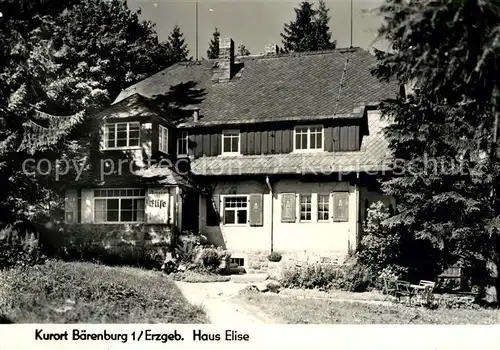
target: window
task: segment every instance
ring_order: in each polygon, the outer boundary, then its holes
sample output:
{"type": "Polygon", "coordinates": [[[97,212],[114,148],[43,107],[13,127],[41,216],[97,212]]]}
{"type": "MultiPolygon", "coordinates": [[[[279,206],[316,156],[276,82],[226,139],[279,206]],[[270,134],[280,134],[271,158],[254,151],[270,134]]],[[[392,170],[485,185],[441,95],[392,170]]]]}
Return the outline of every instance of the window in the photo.
{"type": "Polygon", "coordinates": [[[244,258],[232,258],[234,257],[230,258],[230,262],[231,264],[235,264],[239,267],[244,267],[245,263],[244,265],[244,258]]]}
{"type": "Polygon", "coordinates": [[[145,189],[101,189],[94,191],[94,222],[98,223],[111,222],[115,223],[120,222],[144,222],[145,193],[145,189]]]}
{"type": "Polygon", "coordinates": [[[247,224],[248,210],[248,201],[247,196],[225,196],[223,201],[224,207],[224,224],[247,224]]]}
{"type": "Polygon", "coordinates": [[[315,151],[323,150],[323,126],[301,126],[294,129],[294,147],[295,151],[306,151],[317,150],[315,151]]]}
{"type": "Polygon", "coordinates": [[[318,194],[318,201],[317,205],[318,211],[318,216],[317,220],[320,221],[329,221],[329,200],[330,196],[328,195],[322,194],[318,194]]]}
{"type": "Polygon", "coordinates": [[[222,154],[239,154],[240,152],[240,134],[238,130],[225,130],[227,131],[223,131],[222,138],[222,154]]]}
{"type": "Polygon", "coordinates": [[[126,122],[124,123],[120,123],[106,124],[104,127],[104,145],[106,149],[123,148],[134,147],[138,147],[140,143],[140,122],[126,122]]]}
{"type": "Polygon", "coordinates": [[[163,152],[164,153],[168,153],[168,129],[165,127],[160,125],[159,128],[159,151],[163,152]]]}
{"type": "Polygon", "coordinates": [[[188,155],[188,133],[184,131],[181,131],[178,136],[177,143],[177,151],[178,155],[188,155]]]}
{"type": "Polygon", "coordinates": [[[312,216],[311,205],[311,195],[309,194],[300,194],[300,221],[311,221],[312,216]]]}

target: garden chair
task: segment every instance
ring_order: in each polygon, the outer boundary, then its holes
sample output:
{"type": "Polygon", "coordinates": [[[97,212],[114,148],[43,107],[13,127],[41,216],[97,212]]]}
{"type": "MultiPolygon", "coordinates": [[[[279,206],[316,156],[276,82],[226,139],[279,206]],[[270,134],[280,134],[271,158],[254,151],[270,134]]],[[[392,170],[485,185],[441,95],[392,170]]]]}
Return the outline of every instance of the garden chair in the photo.
{"type": "Polygon", "coordinates": [[[391,296],[398,298],[398,290],[396,281],[386,278],[384,278],[383,281],[384,285],[383,286],[383,291],[382,291],[385,296],[384,301],[388,300],[391,296]]]}
{"type": "Polygon", "coordinates": [[[411,304],[411,300],[413,295],[411,288],[411,283],[406,281],[401,280],[397,280],[396,283],[397,288],[398,300],[400,300],[401,296],[403,296],[407,297],[407,303],[411,304]]]}

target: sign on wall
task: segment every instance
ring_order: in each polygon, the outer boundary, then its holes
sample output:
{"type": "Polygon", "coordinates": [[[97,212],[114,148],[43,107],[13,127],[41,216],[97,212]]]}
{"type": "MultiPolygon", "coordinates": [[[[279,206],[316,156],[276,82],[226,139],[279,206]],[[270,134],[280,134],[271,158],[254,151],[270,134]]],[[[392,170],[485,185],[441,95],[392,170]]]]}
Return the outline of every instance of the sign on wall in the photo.
{"type": "Polygon", "coordinates": [[[170,223],[169,220],[170,204],[169,206],[170,195],[168,189],[158,188],[160,189],[148,189],[145,210],[146,211],[147,223],[152,224],[166,224],[170,223]]]}

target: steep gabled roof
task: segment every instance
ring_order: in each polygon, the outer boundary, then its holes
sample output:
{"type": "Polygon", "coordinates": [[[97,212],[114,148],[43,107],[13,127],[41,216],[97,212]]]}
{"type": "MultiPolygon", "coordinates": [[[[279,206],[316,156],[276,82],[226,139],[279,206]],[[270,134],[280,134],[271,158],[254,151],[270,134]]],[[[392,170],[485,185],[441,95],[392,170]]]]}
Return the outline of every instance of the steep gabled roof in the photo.
{"type": "MultiPolygon", "coordinates": [[[[393,84],[381,82],[369,72],[376,62],[375,57],[359,47],[322,52],[298,53],[282,55],[239,58],[241,68],[229,82],[218,82],[213,79],[218,71],[217,60],[178,63],[122,91],[114,102],[116,105],[131,95],[138,94],[150,98],[161,96],[171,105],[177,103],[176,108],[187,109],[195,107],[199,109],[200,120],[195,125],[235,124],[287,120],[295,120],[360,117],[359,107],[377,103],[387,98],[394,97],[399,88],[393,84]]],[[[191,126],[193,122],[187,122],[184,126],[191,126]]]]}

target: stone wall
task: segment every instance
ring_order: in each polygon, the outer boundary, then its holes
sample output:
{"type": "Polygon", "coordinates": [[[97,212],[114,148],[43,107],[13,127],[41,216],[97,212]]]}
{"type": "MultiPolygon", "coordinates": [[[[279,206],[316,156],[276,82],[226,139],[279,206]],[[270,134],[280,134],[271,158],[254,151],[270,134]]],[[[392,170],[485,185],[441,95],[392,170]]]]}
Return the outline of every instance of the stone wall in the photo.
{"type": "Polygon", "coordinates": [[[247,273],[266,273],[273,278],[279,276],[285,268],[303,263],[328,262],[342,264],[345,260],[347,255],[345,251],[326,251],[322,252],[314,251],[288,252],[283,252],[281,262],[270,262],[268,259],[269,251],[236,251],[232,253],[231,257],[236,258],[243,258],[245,261],[245,269],[247,273]]]}

